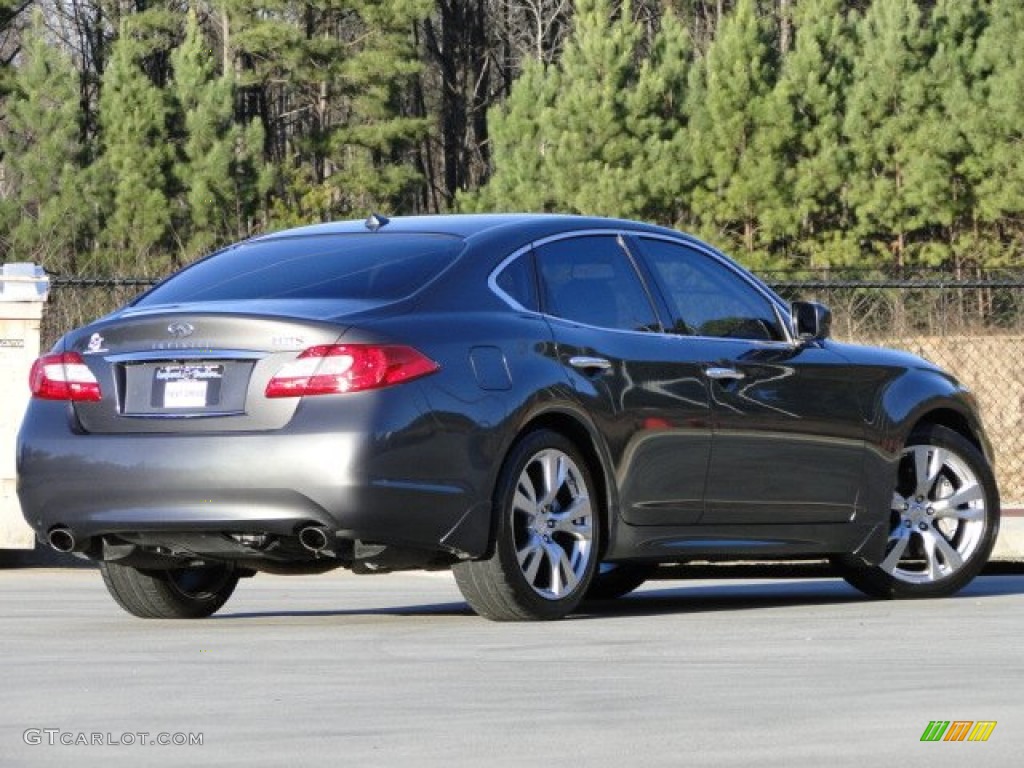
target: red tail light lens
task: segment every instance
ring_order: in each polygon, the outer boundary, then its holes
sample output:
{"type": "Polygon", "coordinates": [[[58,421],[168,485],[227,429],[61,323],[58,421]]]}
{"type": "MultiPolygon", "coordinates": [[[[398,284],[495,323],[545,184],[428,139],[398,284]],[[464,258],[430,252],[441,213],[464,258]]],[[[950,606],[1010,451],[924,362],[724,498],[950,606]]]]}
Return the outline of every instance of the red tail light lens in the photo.
{"type": "Polygon", "coordinates": [[[439,365],[411,347],[403,346],[352,345],[316,346],[306,350],[294,361],[287,364],[270,380],[265,391],[266,397],[272,398],[357,392],[386,387],[433,373],[439,369],[439,365]]]}
{"type": "Polygon", "coordinates": [[[40,399],[78,401],[100,401],[102,397],[99,382],[86,365],[81,355],[75,352],[48,354],[36,360],[30,371],[30,387],[33,396],[40,399]]]}

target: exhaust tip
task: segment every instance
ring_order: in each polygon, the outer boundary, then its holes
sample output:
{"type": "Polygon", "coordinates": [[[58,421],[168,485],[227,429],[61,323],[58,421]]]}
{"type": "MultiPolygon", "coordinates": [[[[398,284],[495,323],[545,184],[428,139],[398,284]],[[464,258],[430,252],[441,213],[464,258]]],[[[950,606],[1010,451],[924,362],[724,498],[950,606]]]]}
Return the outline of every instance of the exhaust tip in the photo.
{"type": "Polygon", "coordinates": [[[48,542],[52,549],[62,553],[69,553],[75,550],[76,540],[74,535],[68,528],[54,528],[48,535],[48,542]]]}
{"type": "Polygon", "coordinates": [[[299,531],[299,540],[304,548],[315,553],[322,553],[328,546],[329,542],[328,533],[323,527],[317,526],[306,526],[299,531]]]}

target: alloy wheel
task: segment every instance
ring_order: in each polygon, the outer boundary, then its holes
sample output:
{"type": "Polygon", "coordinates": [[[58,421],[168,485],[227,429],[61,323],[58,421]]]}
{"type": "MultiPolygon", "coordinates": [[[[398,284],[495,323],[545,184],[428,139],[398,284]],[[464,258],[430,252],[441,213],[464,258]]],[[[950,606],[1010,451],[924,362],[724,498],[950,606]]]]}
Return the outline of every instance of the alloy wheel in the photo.
{"type": "Polygon", "coordinates": [[[974,557],[983,541],[986,516],[986,493],[980,479],[968,463],[954,451],[934,444],[922,444],[905,447],[900,462],[897,487],[892,500],[892,528],[881,568],[899,581],[911,584],[927,584],[952,576],[974,557]]]}
{"type": "Polygon", "coordinates": [[[576,589],[587,570],[593,551],[594,516],[589,492],[583,474],[570,456],[560,450],[549,448],[536,453],[526,464],[518,479],[511,509],[513,538],[516,558],[525,580],[536,593],[547,599],[561,599],[576,589]]]}

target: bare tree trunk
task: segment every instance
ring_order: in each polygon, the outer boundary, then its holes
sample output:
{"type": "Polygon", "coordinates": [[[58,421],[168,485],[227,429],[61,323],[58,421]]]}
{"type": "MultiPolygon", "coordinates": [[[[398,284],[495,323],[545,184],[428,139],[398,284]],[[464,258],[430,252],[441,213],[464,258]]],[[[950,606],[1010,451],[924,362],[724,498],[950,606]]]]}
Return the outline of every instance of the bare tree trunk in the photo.
{"type": "Polygon", "coordinates": [[[779,43],[780,53],[784,55],[789,51],[792,43],[792,23],[790,7],[791,5],[791,0],[779,0],[779,24],[780,22],[779,43]]]}

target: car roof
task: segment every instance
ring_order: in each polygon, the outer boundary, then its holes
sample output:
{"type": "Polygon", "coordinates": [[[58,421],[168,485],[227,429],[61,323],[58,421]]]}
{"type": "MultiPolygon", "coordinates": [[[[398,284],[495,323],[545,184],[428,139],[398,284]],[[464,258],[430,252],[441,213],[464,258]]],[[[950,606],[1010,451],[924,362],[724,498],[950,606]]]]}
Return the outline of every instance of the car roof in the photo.
{"type": "Polygon", "coordinates": [[[290,237],[345,234],[366,234],[374,231],[385,234],[433,234],[454,236],[466,239],[488,239],[493,236],[510,235],[514,232],[532,239],[579,229],[612,229],[669,233],[679,236],[678,232],[639,222],[617,219],[560,214],[505,213],[395,216],[375,230],[371,228],[369,219],[331,222],[294,228],[259,236],[254,240],[264,240],[290,237]]]}

